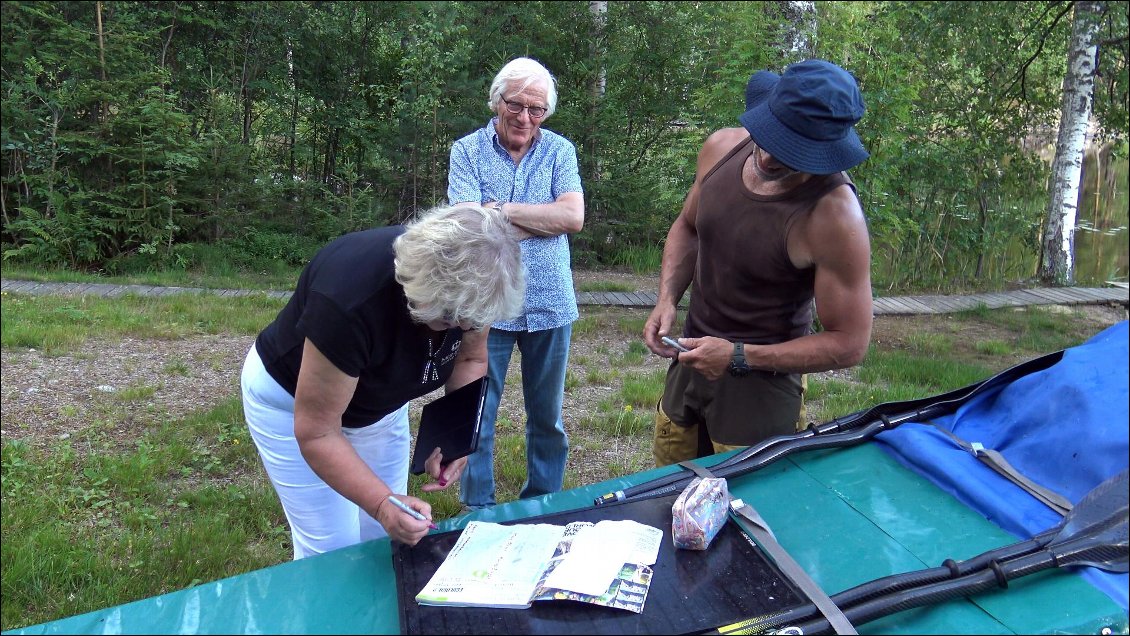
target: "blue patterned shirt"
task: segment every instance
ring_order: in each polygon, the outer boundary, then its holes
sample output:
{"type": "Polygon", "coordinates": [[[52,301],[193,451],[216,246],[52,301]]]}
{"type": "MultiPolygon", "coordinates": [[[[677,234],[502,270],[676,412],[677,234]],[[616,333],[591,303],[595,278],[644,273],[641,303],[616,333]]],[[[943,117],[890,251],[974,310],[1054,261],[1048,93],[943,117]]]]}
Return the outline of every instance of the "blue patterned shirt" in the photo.
{"type": "MultiPolygon", "coordinates": [[[[493,201],[538,204],[552,203],[565,192],[582,192],[575,147],[567,138],[542,128],[519,165],[499,143],[494,118],[486,126],[456,141],[451,148],[448,182],[448,203],[493,201]]],[[[520,243],[527,281],[524,314],[515,319],[496,323],[491,328],[512,331],[538,331],[565,326],[576,320],[579,315],[572,279],[568,236],[527,237],[520,243]]]]}

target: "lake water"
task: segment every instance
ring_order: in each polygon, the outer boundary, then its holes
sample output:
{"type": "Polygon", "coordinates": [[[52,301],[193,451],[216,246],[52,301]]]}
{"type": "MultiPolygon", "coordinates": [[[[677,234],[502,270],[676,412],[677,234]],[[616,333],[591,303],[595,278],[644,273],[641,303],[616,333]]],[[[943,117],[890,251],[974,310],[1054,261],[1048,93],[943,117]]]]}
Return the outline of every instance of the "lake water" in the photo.
{"type": "Polygon", "coordinates": [[[1130,206],[1128,179],[1128,160],[1124,158],[1113,162],[1112,170],[1099,170],[1093,154],[1089,154],[1085,162],[1082,179],[1083,183],[1078,220],[1074,236],[1075,246],[1075,284],[1079,286],[1102,287],[1108,281],[1127,281],[1130,276],[1130,241],[1128,237],[1130,206]],[[1103,174],[1109,171],[1114,174],[1103,174]]]}

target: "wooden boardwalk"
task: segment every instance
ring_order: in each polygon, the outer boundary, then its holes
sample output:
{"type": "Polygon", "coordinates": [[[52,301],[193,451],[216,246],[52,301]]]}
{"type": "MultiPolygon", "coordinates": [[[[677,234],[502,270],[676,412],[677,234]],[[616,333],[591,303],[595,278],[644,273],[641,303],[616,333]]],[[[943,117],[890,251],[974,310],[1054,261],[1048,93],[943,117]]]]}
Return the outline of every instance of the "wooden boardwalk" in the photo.
{"type": "MultiPolygon", "coordinates": [[[[905,315],[954,313],[984,306],[989,309],[1039,305],[1120,304],[1125,307],[1130,305],[1130,291],[1122,287],[1100,288],[1066,287],[1062,288],[1036,288],[1023,290],[954,296],[946,295],[930,295],[878,297],[873,300],[873,315],[905,315]]],[[[633,307],[654,307],[657,295],[652,293],[597,292],[580,292],[576,295],[580,305],[609,305],[633,307]]]]}
{"type": "MultiPolygon", "coordinates": [[[[956,296],[944,295],[924,295],[881,297],[874,298],[874,315],[903,315],[952,313],[984,307],[990,309],[1038,305],[1120,304],[1124,307],[1130,306],[1130,290],[1124,284],[1101,288],[1086,287],[1037,288],[1003,292],[995,292],[956,296]]],[[[0,279],[0,291],[6,293],[36,295],[89,295],[113,298],[131,294],[139,296],[159,296],[179,294],[211,294],[223,296],[240,296],[263,295],[281,299],[290,298],[290,291],[273,291],[150,286],[146,285],[121,285],[101,283],[44,283],[32,281],[0,279]]],[[[579,305],[595,305],[648,308],[655,306],[656,294],[649,292],[577,292],[577,298],[579,305]]]]}

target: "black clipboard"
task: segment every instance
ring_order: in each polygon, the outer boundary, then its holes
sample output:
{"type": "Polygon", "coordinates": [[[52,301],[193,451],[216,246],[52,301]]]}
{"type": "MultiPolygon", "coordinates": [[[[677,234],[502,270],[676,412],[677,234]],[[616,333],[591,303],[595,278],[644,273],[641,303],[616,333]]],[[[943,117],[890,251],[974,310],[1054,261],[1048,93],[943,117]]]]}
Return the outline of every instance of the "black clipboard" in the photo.
{"type": "Polygon", "coordinates": [[[487,386],[487,375],[426,404],[423,408],[410,468],[411,474],[418,475],[425,472],[425,462],[435,447],[441,448],[444,465],[474,452],[477,448],[481,419],[487,386]]]}

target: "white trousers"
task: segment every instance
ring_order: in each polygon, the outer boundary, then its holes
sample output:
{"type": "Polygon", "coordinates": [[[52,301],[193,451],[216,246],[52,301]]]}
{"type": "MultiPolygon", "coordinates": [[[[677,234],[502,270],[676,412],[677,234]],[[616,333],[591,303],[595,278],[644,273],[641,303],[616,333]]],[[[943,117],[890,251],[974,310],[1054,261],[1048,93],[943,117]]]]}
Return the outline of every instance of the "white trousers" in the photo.
{"type": "MultiPolygon", "coordinates": [[[[267,473],[280,499],[290,526],[295,560],[388,535],[382,526],[373,518],[334,490],[316,475],[301,455],[294,433],[294,398],[270,376],[253,344],[246,357],[240,378],[245,418],[267,473]]],[[[408,403],[379,421],[361,428],[342,428],[343,432],[361,458],[394,493],[405,493],[407,489],[410,443],[408,403]]]]}

